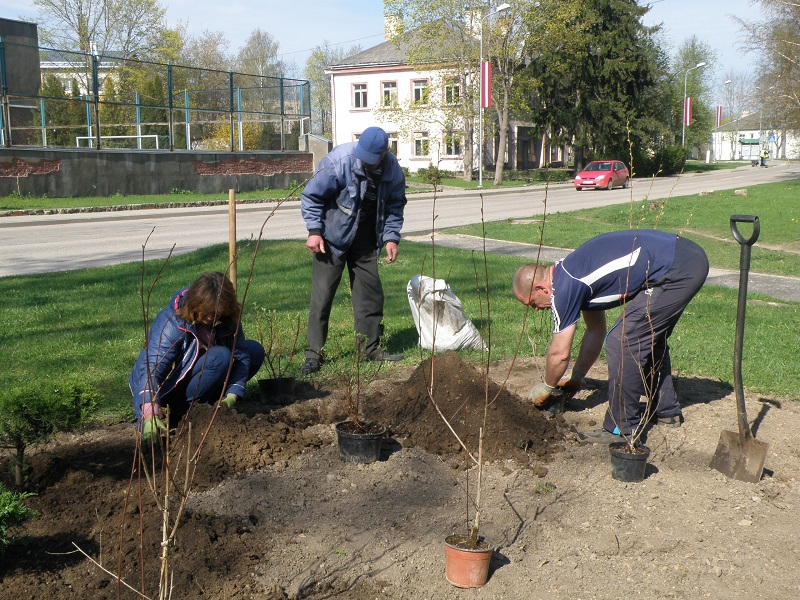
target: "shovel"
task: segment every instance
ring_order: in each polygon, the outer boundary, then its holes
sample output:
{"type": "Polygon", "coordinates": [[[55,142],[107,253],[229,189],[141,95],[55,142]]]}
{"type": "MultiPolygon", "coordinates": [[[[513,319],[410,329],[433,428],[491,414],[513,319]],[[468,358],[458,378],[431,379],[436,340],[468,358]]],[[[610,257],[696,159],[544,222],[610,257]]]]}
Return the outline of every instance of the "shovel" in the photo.
{"type": "Polygon", "coordinates": [[[734,373],[735,393],[737,405],[738,432],[722,431],[715,453],[709,466],[734,479],[752,483],[756,483],[761,479],[768,447],[768,443],[754,439],[750,428],[746,413],[741,370],[747,290],[751,248],[757,239],[760,231],[760,224],[757,216],[743,215],[732,215],[729,220],[733,236],[741,245],[739,289],[734,357],[734,373]],[[753,223],[753,231],[750,238],[745,238],[736,227],[739,222],[753,223]]]}

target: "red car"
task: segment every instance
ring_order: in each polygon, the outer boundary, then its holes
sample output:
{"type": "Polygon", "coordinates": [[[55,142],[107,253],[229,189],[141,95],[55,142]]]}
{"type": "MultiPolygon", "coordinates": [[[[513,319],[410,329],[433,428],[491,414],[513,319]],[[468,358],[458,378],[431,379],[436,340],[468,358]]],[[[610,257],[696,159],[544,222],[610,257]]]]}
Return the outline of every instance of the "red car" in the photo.
{"type": "Polygon", "coordinates": [[[616,160],[601,160],[599,161],[593,161],[587,164],[584,169],[577,173],[574,180],[575,189],[579,191],[585,188],[593,188],[598,189],[602,188],[610,190],[620,186],[625,188],[629,187],[629,182],[630,178],[629,171],[623,162],[616,160]]]}

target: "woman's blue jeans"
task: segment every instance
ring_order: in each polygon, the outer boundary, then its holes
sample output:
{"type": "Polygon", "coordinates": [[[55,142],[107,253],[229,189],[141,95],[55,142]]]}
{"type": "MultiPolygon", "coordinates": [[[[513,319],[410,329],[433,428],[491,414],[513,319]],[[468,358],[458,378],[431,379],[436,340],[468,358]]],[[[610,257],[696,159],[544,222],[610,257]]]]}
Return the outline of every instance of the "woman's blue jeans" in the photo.
{"type": "MultiPolygon", "coordinates": [[[[162,404],[169,404],[172,423],[176,423],[185,413],[191,403],[195,402],[206,403],[215,403],[221,396],[231,360],[231,352],[226,346],[212,346],[201,356],[184,382],[162,399],[162,404]]],[[[245,340],[245,347],[250,357],[250,366],[248,374],[248,381],[256,374],[263,364],[265,357],[265,351],[261,344],[253,340],[245,340]]]]}

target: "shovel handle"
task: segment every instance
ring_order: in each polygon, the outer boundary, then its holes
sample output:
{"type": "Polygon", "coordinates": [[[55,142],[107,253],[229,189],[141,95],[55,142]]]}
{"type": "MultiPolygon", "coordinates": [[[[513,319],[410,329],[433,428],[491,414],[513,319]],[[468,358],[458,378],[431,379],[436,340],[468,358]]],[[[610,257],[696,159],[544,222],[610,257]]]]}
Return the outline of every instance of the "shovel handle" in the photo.
{"type": "Polygon", "coordinates": [[[732,235],[741,246],[739,290],[737,311],[736,330],[734,353],[734,382],[737,405],[737,416],[740,438],[743,442],[753,437],[750,429],[746,414],[741,368],[742,362],[745,317],[748,280],[748,275],[750,264],[751,247],[756,241],[760,232],[760,224],[758,216],[746,215],[733,215],[729,218],[732,235]],[[737,227],[737,223],[752,223],[753,231],[749,238],[744,237],[737,227]]]}
{"type": "Polygon", "coordinates": [[[730,225],[733,236],[740,244],[751,246],[757,241],[760,231],[760,222],[758,216],[748,215],[742,215],[732,215],[730,218],[730,225]],[[753,227],[753,232],[749,238],[745,238],[738,229],[737,223],[752,223],[753,227]]]}

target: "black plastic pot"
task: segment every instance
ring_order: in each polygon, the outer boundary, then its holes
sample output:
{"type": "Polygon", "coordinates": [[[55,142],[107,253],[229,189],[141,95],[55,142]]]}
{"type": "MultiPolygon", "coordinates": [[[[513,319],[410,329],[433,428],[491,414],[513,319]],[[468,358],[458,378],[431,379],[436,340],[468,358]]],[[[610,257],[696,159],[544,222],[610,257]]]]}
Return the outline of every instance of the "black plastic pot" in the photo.
{"type": "Polygon", "coordinates": [[[272,404],[284,405],[292,403],[295,386],[295,378],[289,377],[279,377],[277,378],[262,379],[258,380],[262,401],[265,404],[272,404]]]}
{"type": "Polygon", "coordinates": [[[340,461],[361,464],[367,464],[377,461],[380,456],[382,442],[386,433],[386,427],[372,423],[357,424],[351,421],[344,421],[336,425],[337,439],[340,461]]]}
{"type": "Polygon", "coordinates": [[[632,449],[624,442],[609,444],[609,450],[611,458],[612,472],[612,478],[624,482],[639,482],[644,480],[648,458],[650,454],[650,450],[647,446],[639,445],[632,449]]]}

